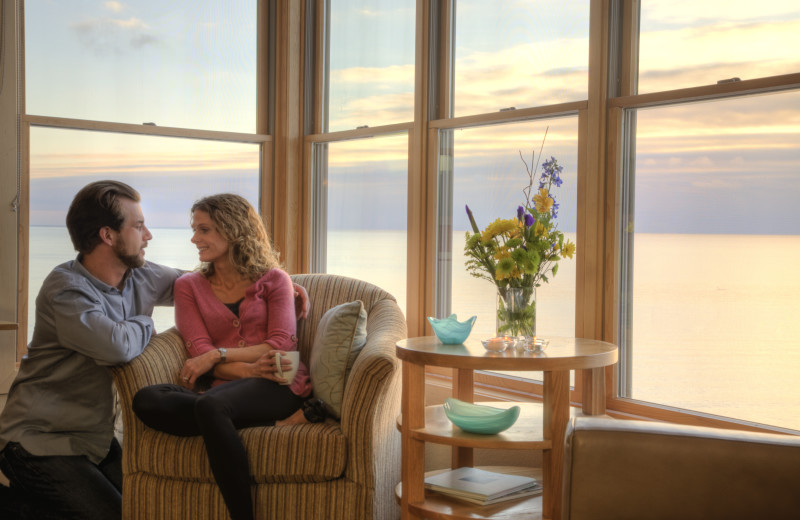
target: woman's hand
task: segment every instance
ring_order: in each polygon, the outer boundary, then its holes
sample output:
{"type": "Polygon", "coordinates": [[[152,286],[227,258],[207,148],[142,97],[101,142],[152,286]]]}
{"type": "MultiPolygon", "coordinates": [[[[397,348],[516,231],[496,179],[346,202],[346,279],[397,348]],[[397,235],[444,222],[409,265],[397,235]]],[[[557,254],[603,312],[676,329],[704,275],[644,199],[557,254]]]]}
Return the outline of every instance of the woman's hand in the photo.
{"type": "Polygon", "coordinates": [[[306,319],[310,310],[310,301],[307,292],[304,287],[297,284],[293,284],[295,301],[295,311],[297,320],[306,319]]]}
{"type": "Polygon", "coordinates": [[[197,378],[209,371],[218,363],[220,356],[218,351],[215,349],[196,357],[187,359],[184,364],[179,374],[181,386],[185,387],[189,389],[193,389],[197,378]]]}
{"type": "MultiPolygon", "coordinates": [[[[259,377],[271,380],[280,383],[287,383],[287,380],[281,377],[278,373],[277,365],[278,361],[277,356],[280,351],[276,349],[264,354],[251,365],[252,374],[251,377],[259,377]]],[[[291,360],[282,357],[280,360],[282,370],[289,370],[291,367],[291,360]]]]}

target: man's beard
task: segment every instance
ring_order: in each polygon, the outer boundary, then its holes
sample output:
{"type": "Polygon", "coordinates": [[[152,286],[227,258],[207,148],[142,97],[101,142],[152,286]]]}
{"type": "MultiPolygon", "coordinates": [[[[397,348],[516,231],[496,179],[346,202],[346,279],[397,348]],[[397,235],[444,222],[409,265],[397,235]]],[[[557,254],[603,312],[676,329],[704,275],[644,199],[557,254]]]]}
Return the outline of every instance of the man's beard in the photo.
{"type": "Polygon", "coordinates": [[[126,254],[126,246],[124,242],[123,243],[119,243],[114,247],[114,251],[118,259],[127,267],[132,269],[137,268],[143,267],[145,264],[145,259],[138,254],[132,255],[126,254]]]}

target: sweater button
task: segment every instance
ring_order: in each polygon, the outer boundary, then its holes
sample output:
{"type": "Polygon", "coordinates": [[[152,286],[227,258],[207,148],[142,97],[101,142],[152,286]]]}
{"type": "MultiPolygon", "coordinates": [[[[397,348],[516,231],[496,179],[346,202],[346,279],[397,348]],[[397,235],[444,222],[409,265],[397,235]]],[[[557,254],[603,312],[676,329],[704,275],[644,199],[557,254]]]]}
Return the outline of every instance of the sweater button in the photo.
{"type": "Polygon", "coordinates": [[[244,340],[240,340],[238,343],[238,346],[241,347],[245,347],[246,343],[244,340]]]}
{"type": "Polygon", "coordinates": [[[237,319],[234,319],[232,323],[233,327],[239,327],[240,323],[241,322],[237,319]]]}

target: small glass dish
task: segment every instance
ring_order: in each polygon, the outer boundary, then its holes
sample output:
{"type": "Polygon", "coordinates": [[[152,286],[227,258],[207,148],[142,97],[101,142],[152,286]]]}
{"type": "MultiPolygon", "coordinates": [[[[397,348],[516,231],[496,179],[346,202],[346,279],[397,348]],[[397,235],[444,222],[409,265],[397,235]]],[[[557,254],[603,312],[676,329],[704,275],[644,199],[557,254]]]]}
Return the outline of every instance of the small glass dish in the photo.
{"type": "Polygon", "coordinates": [[[484,340],[480,340],[485,349],[492,352],[503,352],[514,342],[507,338],[501,337],[497,337],[484,340]]]}
{"type": "Polygon", "coordinates": [[[477,316],[472,317],[463,322],[459,322],[456,314],[451,314],[448,318],[438,319],[431,317],[427,318],[433,329],[435,334],[443,344],[462,344],[468,337],[476,320],[477,316]]]}
{"type": "Polygon", "coordinates": [[[443,407],[445,414],[451,422],[466,432],[482,434],[497,434],[510,428],[518,419],[520,412],[520,406],[513,406],[507,409],[469,403],[453,398],[446,398],[443,407]]]}
{"type": "Polygon", "coordinates": [[[525,351],[535,353],[542,353],[546,349],[549,344],[549,340],[544,338],[538,338],[534,337],[525,343],[524,348],[525,351]]]}

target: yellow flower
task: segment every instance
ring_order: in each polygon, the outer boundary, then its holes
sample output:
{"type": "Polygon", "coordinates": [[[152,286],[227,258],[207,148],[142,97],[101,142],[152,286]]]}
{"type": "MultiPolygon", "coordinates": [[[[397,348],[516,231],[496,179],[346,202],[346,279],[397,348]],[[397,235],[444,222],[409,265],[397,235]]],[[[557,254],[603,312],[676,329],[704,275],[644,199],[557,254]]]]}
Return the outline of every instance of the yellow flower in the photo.
{"type": "Polygon", "coordinates": [[[507,247],[501,247],[496,253],[494,256],[495,260],[501,260],[504,258],[509,258],[511,257],[511,253],[507,247]]]}
{"type": "Polygon", "coordinates": [[[575,244],[569,241],[567,241],[562,248],[562,254],[567,257],[571,259],[572,259],[575,252],[576,248],[575,244]]]}
{"type": "Polygon", "coordinates": [[[512,277],[512,271],[516,269],[515,263],[510,255],[497,262],[495,273],[495,277],[497,280],[501,280],[512,277]]]}
{"type": "Polygon", "coordinates": [[[486,227],[482,234],[482,242],[488,242],[497,236],[505,233],[509,233],[517,228],[517,221],[514,219],[497,219],[486,227]]]}
{"type": "Polygon", "coordinates": [[[536,209],[539,213],[546,213],[550,211],[553,205],[554,201],[549,195],[547,188],[541,188],[538,194],[534,195],[534,202],[536,209]]]}
{"type": "Polygon", "coordinates": [[[541,237],[546,235],[547,233],[547,229],[543,223],[539,222],[536,223],[535,231],[535,235],[541,237]]]}

